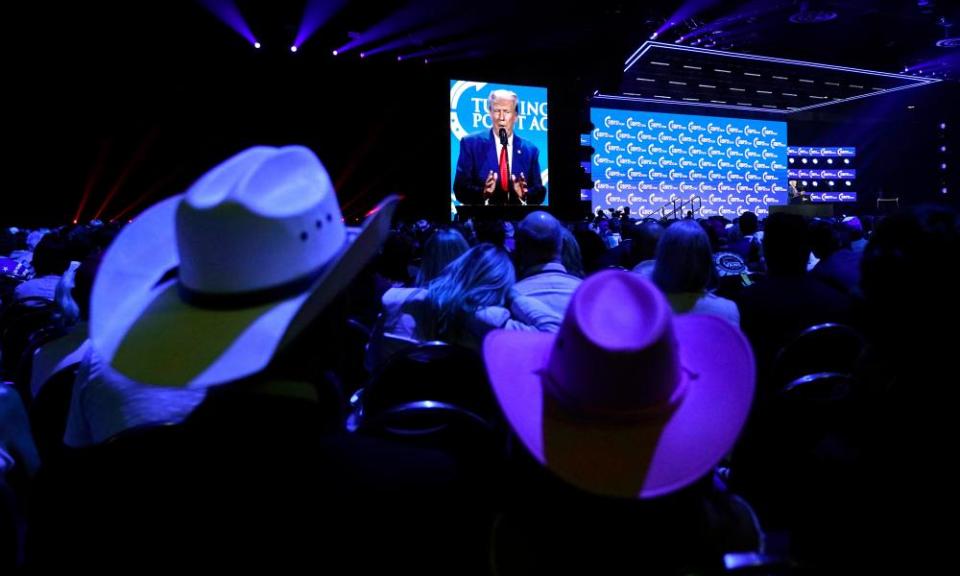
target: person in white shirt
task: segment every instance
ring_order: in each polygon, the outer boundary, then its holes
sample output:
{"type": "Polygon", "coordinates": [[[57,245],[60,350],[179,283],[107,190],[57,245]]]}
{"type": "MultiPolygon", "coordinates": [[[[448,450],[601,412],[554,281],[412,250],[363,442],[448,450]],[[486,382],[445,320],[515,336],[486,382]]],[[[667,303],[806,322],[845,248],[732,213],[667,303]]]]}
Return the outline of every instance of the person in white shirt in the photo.
{"type": "Polygon", "coordinates": [[[562,263],[563,231],[561,223],[551,215],[542,211],[536,211],[528,215],[518,224],[516,237],[517,251],[517,265],[521,279],[516,284],[514,288],[517,293],[537,300],[545,305],[561,318],[565,313],[572,294],[581,283],[581,278],[569,273],[562,263]]]}

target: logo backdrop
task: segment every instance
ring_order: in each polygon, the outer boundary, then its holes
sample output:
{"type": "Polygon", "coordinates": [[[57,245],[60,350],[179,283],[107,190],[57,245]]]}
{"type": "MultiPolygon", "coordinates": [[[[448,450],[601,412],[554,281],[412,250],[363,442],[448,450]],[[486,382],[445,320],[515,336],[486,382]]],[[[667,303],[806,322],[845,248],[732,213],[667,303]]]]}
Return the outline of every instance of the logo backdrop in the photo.
{"type": "Polygon", "coordinates": [[[594,210],[630,206],[632,214],[659,216],[661,208],[673,209],[672,201],[701,198],[700,217],[719,215],[731,218],[749,210],[762,218],[769,214],[769,206],[787,204],[787,124],[781,122],[593,108],[590,116],[594,126],[591,142],[595,152],[591,161],[591,177],[594,182],[592,201],[594,210]]]}

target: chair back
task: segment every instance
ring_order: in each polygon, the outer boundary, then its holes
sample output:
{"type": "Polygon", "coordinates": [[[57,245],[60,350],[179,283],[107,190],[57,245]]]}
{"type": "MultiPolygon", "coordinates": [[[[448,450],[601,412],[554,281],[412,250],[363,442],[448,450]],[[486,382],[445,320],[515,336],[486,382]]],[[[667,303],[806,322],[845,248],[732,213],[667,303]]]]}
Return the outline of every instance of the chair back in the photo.
{"type": "Polygon", "coordinates": [[[370,374],[377,372],[389,359],[399,352],[412,348],[422,343],[414,338],[390,332],[385,330],[385,317],[382,312],[377,318],[371,331],[365,354],[365,366],[370,374]]]}
{"type": "Polygon", "coordinates": [[[473,451],[476,456],[501,456],[506,441],[501,435],[499,411],[488,382],[482,360],[478,353],[469,349],[440,342],[427,342],[397,352],[373,376],[369,385],[353,398],[353,411],[348,420],[348,429],[364,434],[391,438],[461,454],[473,451]]]}
{"type": "Polygon", "coordinates": [[[37,332],[53,325],[54,321],[59,313],[59,307],[51,301],[40,297],[29,297],[13,303],[5,310],[0,318],[0,347],[2,347],[2,367],[6,374],[12,374],[16,371],[18,363],[32,336],[37,332]]]}
{"type": "Polygon", "coordinates": [[[876,200],[876,204],[878,211],[882,208],[893,209],[899,209],[900,206],[899,201],[899,195],[885,190],[881,188],[878,192],[876,200]]]}
{"type": "Polygon", "coordinates": [[[775,358],[774,367],[775,387],[780,388],[787,384],[807,375],[827,372],[849,374],[853,373],[864,349],[865,341],[861,333],[848,325],[833,323],[823,323],[806,328],[779,350],[775,358]]]}
{"type": "Polygon", "coordinates": [[[478,353],[465,347],[434,341],[421,343],[397,352],[373,375],[370,383],[364,391],[364,408],[366,412],[376,413],[393,406],[408,402],[424,400],[444,402],[466,408],[487,418],[498,412],[482,359],[478,353]]]}
{"type": "Polygon", "coordinates": [[[64,448],[63,439],[72,398],[73,389],[79,364],[72,364],[56,372],[45,382],[32,402],[29,409],[30,424],[41,461],[46,462],[59,456],[64,448]]]}

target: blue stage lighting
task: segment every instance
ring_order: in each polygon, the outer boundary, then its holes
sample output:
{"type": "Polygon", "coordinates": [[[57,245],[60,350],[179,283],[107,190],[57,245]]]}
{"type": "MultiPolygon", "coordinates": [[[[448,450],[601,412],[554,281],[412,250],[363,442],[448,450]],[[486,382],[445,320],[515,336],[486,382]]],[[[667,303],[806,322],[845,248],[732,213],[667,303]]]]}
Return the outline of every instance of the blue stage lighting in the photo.
{"type": "Polygon", "coordinates": [[[296,53],[298,51],[298,47],[296,45],[292,45],[290,48],[290,50],[292,53],[296,53]]]}
{"type": "Polygon", "coordinates": [[[335,56],[337,56],[339,53],[339,51],[335,49],[332,51],[332,55],[335,56]]]}
{"type": "Polygon", "coordinates": [[[261,43],[259,42],[254,42],[253,46],[254,46],[255,49],[260,49],[261,47],[261,43]]]}

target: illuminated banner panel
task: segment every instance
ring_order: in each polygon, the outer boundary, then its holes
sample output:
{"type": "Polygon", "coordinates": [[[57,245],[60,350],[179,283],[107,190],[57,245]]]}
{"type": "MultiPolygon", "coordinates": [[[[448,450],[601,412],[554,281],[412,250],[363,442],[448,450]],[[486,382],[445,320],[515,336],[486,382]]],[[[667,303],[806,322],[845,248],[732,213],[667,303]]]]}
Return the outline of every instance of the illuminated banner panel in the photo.
{"type": "Polygon", "coordinates": [[[593,108],[590,116],[594,127],[591,140],[595,151],[591,165],[593,209],[630,207],[632,213],[642,216],[659,215],[661,207],[672,209],[672,201],[701,198],[700,217],[719,215],[732,218],[748,210],[762,216],[768,215],[768,206],[787,204],[787,124],[782,122],[593,108]]]}
{"type": "Polygon", "coordinates": [[[788,169],[788,178],[793,179],[828,180],[851,180],[856,179],[856,169],[788,169]]]}
{"type": "Polygon", "coordinates": [[[810,194],[810,201],[814,203],[856,202],[857,200],[857,192],[838,191],[836,192],[816,192],[810,194]]]}
{"type": "Polygon", "coordinates": [[[828,147],[788,146],[787,151],[788,157],[806,157],[829,158],[852,158],[856,156],[856,147],[828,147]]]}

